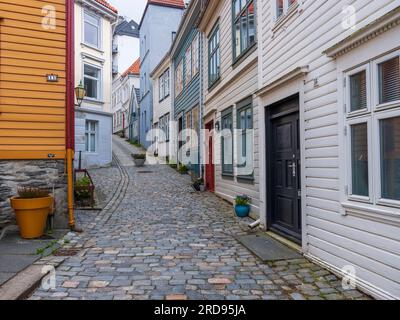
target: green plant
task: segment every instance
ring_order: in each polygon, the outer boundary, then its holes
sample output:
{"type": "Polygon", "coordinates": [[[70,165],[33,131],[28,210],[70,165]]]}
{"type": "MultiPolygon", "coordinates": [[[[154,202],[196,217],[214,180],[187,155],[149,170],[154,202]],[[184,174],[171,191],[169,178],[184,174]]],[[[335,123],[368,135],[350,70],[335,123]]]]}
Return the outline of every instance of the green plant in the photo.
{"type": "Polygon", "coordinates": [[[131,142],[133,141],[129,142],[134,146],[140,148],[143,146],[136,140],[135,141],[131,142]]]}
{"type": "Polygon", "coordinates": [[[89,178],[85,176],[80,179],[77,180],[75,184],[75,195],[77,199],[87,199],[91,197],[91,193],[90,188],[91,182],[89,178]]]}
{"type": "Polygon", "coordinates": [[[189,171],[187,166],[183,165],[179,165],[178,170],[179,173],[183,174],[187,174],[188,172],[189,171]]]}
{"type": "Polygon", "coordinates": [[[235,200],[235,204],[239,206],[244,206],[249,205],[249,204],[251,201],[250,197],[247,196],[247,195],[243,195],[241,196],[237,196],[235,200]]]}
{"type": "Polygon", "coordinates": [[[17,191],[19,198],[24,199],[31,199],[44,198],[49,196],[50,194],[48,191],[40,188],[34,187],[19,187],[17,191]]]}
{"type": "Polygon", "coordinates": [[[138,160],[145,160],[146,158],[146,154],[134,154],[132,155],[133,159],[138,160]]]}

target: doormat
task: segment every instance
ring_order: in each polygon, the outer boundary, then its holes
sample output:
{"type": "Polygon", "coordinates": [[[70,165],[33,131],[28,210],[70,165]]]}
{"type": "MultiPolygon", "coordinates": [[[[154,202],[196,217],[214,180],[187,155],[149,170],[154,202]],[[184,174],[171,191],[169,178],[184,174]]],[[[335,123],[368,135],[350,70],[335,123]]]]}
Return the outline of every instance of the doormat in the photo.
{"type": "Polygon", "coordinates": [[[302,257],[299,253],[283,244],[272,238],[267,235],[261,234],[251,235],[241,236],[237,237],[237,240],[258,257],[264,262],[270,262],[284,260],[300,259],[302,257]]]}

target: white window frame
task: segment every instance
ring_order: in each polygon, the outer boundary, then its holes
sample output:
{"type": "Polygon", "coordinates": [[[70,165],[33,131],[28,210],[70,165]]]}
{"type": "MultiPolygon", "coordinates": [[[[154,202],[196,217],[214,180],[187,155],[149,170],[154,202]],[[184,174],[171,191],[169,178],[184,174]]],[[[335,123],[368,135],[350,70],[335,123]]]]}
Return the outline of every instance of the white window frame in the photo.
{"type": "Polygon", "coordinates": [[[394,207],[400,208],[400,200],[386,199],[382,197],[382,175],[381,148],[380,127],[380,120],[390,119],[396,117],[400,117],[400,103],[399,108],[395,109],[386,110],[375,114],[373,121],[374,129],[376,134],[374,136],[374,149],[373,151],[376,156],[377,154],[377,159],[375,159],[374,167],[373,169],[377,174],[376,188],[377,188],[375,192],[376,196],[375,202],[379,205],[394,207]]]}
{"type": "Polygon", "coordinates": [[[374,192],[373,188],[374,184],[373,177],[373,166],[372,141],[372,121],[369,115],[361,118],[354,118],[347,121],[347,147],[348,160],[347,173],[348,199],[350,200],[372,204],[374,200],[374,192]],[[351,127],[358,124],[367,124],[368,153],[368,191],[369,195],[367,197],[353,194],[352,182],[353,178],[352,165],[352,144],[351,142],[352,138],[351,127]]]}
{"type": "Polygon", "coordinates": [[[282,19],[290,13],[295,8],[301,5],[302,4],[302,0],[297,0],[296,2],[289,6],[289,0],[284,0],[284,3],[283,12],[279,17],[278,15],[278,11],[277,0],[272,0],[272,4],[273,16],[276,22],[281,20],[282,19]]]}
{"type": "Polygon", "coordinates": [[[98,121],[92,120],[86,120],[85,123],[85,139],[86,139],[86,135],[88,135],[87,139],[89,140],[87,142],[88,150],[86,150],[86,140],[85,141],[85,153],[95,154],[98,150],[98,121]],[[91,151],[91,146],[90,142],[91,140],[90,138],[93,134],[95,138],[95,142],[94,150],[96,151],[91,151]],[[94,131],[90,130],[90,123],[94,123],[95,129],[94,131]],[[89,130],[87,129],[87,125],[89,122],[89,130]]]}
{"type": "Polygon", "coordinates": [[[102,82],[103,75],[103,71],[101,67],[88,63],[83,63],[83,68],[82,72],[84,80],[87,78],[94,80],[97,80],[98,92],[98,97],[94,98],[90,97],[85,97],[86,100],[93,101],[101,101],[103,97],[102,94],[103,90],[103,80],[102,82]],[[89,66],[98,70],[99,72],[99,78],[97,79],[93,77],[89,76],[86,76],[85,71],[85,66],[89,66]]]}
{"type": "Polygon", "coordinates": [[[372,97],[374,105],[376,110],[382,110],[384,109],[393,107],[399,104],[400,104],[400,100],[395,101],[386,103],[380,104],[379,97],[380,93],[379,80],[379,66],[380,64],[397,57],[400,59],[400,50],[397,50],[373,61],[372,64],[373,71],[372,74],[373,79],[376,84],[372,93],[373,97],[372,97]]]}
{"type": "Polygon", "coordinates": [[[371,110],[371,79],[370,64],[365,64],[361,66],[350,71],[346,73],[345,80],[345,84],[346,88],[345,93],[345,106],[346,106],[345,110],[348,117],[358,116],[360,115],[369,113],[371,110]],[[350,77],[361,72],[366,70],[366,80],[367,102],[367,108],[362,109],[354,111],[351,111],[351,94],[350,77]]]}
{"type": "MultiPolygon", "coordinates": [[[[83,11],[83,17],[82,21],[83,25],[82,31],[83,29],[82,40],[83,38],[83,43],[88,46],[99,50],[102,50],[102,37],[103,33],[102,26],[102,17],[93,12],[90,11],[86,9],[84,10],[83,11]],[[98,28],[98,46],[97,46],[86,41],[85,34],[85,27],[86,21],[85,16],[88,15],[98,20],[98,25],[94,27],[98,28]]],[[[92,25],[94,25],[92,23],[88,22],[92,25]]]]}
{"type": "Polygon", "coordinates": [[[380,127],[380,121],[400,116],[400,100],[383,104],[379,104],[379,64],[392,59],[397,56],[400,58],[400,49],[378,58],[369,60],[369,62],[344,73],[345,86],[344,95],[344,101],[346,105],[344,117],[345,137],[346,167],[347,165],[345,183],[348,189],[346,193],[346,199],[352,202],[362,203],[394,208],[400,208],[400,200],[386,199],[382,198],[381,146],[380,127]],[[362,123],[367,123],[368,127],[368,154],[369,196],[365,197],[352,194],[352,169],[351,146],[351,125],[359,124],[362,123]],[[368,108],[366,109],[349,112],[350,108],[350,86],[349,77],[363,70],[367,70],[367,100],[368,108]]]}

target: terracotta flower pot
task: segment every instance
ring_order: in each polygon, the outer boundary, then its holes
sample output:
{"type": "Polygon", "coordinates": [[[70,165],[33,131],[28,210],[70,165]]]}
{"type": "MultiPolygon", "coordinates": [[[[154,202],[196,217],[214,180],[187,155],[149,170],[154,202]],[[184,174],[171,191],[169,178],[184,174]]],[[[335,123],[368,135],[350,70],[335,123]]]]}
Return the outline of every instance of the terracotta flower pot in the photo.
{"type": "Polygon", "coordinates": [[[19,227],[21,237],[25,239],[33,239],[41,237],[44,233],[45,228],[48,215],[53,204],[53,196],[48,197],[29,199],[22,199],[18,197],[14,197],[10,199],[11,205],[15,212],[17,223],[19,227]]]}

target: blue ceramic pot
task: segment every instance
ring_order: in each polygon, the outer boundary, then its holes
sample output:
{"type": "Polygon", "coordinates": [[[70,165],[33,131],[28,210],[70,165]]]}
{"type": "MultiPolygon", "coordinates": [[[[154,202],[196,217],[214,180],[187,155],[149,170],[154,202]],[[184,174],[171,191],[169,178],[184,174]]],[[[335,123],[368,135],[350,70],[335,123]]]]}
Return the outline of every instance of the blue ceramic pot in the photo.
{"type": "Polygon", "coordinates": [[[238,217],[243,218],[249,216],[250,210],[250,206],[248,205],[236,205],[235,208],[235,212],[238,217]]]}

